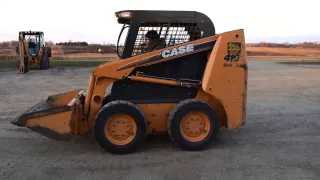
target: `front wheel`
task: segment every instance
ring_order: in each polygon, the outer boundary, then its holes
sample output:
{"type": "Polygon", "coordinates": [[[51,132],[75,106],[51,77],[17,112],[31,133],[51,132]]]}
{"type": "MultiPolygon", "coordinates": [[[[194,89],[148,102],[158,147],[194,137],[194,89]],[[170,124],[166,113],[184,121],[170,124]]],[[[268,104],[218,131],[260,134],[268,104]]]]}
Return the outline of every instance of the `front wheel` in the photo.
{"type": "Polygon", "coordinates": [[[94,134],[96,139],[101,147],[105,150],[109,152],[117,154],[130,153],[135,151],[141,146],[147,131],[147,123],[145,118],[141,110],[135,105],[129,102],[125,101],[113,101],[108,103],[101,108],[97,114],[94,125],[94,134]]]}
{"type": "Polygon", "coordinates": [[[45,49],[44,51],[45,51],[43,56],[40,62],[40,69],[42,70],[49,69],[50,67],[50,59],[48,54],[48,50],[45,49]]]}

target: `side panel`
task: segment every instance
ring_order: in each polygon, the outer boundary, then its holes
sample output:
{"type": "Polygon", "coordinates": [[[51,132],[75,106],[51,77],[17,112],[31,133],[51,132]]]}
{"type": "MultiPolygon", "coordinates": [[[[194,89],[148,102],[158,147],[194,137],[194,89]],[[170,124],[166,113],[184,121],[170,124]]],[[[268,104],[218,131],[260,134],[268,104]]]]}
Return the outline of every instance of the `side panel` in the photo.
{"type": "Polygon", "coordinates": [[[222,103],[218,98],[214,97],[207,93],[202,90],[199,90],[195,99],[200,100],[202,100],[208,103],[214,110],[217,113],[219,121],[219,127],[226,127],[227,125],[227,117],[224,105],[222,103]]]}
{"type": "MultiPolygon", "coordinates": [[[[89,111],[88,119],[90,128],[92,131],[96,114],[101,107],[102,105],[105,92],[108,86],[114,82],[116,80],[112,79],[103,77],[99,77],[101,78],[96,78],[95,82],[94,80],[95,85],[93,87],[92,94],[90,94],[90,100],[89,98],[90,104],[90,106],[88,106],[89,110],[88,113],[89,111]]],[[[87,102],[87,99],[86,100],[87,102]]]]}
{"type": "Polygon", "coordinates": [[[204,75],[202,87],[204,91],[219,99],[225,107],[228,120],[227,123],[227,128],[232,129],[244,125],[246,116],[245,110],[246,112],[247,74],[247,64],[244,34],[244,30],[237,30],[229,32],[221,34],[216,43],[210,56],[204,75]]]}
{"type": "Polygon", "coordinates": [[[207,60],[207,51],[203,51],[201,52],[195,53],[180,57],[176,57],[171,60],[165,61],[160,61],[154,64],[147,64],[144,66],[142,66],[135,68],[131,74],[135,74],[140,73],[145,76],[165,78],[173,80],[178,81],[185,79],[196,81],[200,82],[202,78],[203,72],[204,71],[207,60]]]}
{"type": "Polygon", "coordinates": [[[173,107],[177,104],[173,103],[162,103],[160,104],[137,104],[137,105],[141,110],[144,114],[147,120],[148,126],[147,133],[149,134],[166,133],[167,131],[167,126],[168,116],[173,107]]]}
{"type": "Polygon", "coordinates": [[[167,85],[161,84],[152,83],[127,80],[120,80],[115,82],[114,82],[112,86],[111,93],[108,97],[108,101],[121,100],[126,100],[133,103],[143,103],[147,104],[162,103],[175,103],[185,99],[190,99],[196,97],[197,89],[193,88],[184,87],[167,85]]]}

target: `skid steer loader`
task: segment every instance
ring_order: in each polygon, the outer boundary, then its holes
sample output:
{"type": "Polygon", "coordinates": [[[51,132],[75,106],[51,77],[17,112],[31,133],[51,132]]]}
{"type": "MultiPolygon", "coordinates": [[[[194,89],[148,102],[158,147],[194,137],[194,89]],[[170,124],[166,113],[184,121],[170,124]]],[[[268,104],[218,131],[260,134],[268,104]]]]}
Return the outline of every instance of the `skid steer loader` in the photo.
{"type": "Polygon", "coordinates": [[[19,43],[17,47],[16,46],[17,60],[17,68],[19,72],[19,73],[24,74],[28,72],[29,72],[29,66],[33,64],[39,64],[41,70],[42,69],[48,69],[50,66],[51,48],[45,45],[44,34],[43,32],[39,31],[20,31],[19,34],[19,43]],[[28,37],[26,40],[26,36],[28,37]]]}
{"type": "Polygon", "coordinates": [[[151,134],[168,133],[172,141],[180,148],[186,150],[201,150],[209,146],[217,135],[221,127],[229,130],[243,126],[246,120],[247,68],[246,52],[244,31],[242,29],[216,34],[214,25],[208,17],[203,13],[191,11],[143,11],[134,10],[115,12],[119,23],[123,24],[119,37],[125,37],[125,42],[121,51],[117,47],[117,53],[121,59],[116,61],[101,64],[93,69],[89,81],[88,88],[71,91],[50,96],[45,100],[35,105],[11,122],[16,125],[29,128],[36,132],[55,140],[69,140],[73,137],[93,134],[98,143],[105,151],[113,153],[128,153],[136,151],[142,144],[146,135],[151,134]],[[144,45],[148,32],[150,32],[148,38],[152,40],[156,39],[165,42],[163,46],[147,52],[144,45]],[[128,33],[123,34],[126,28],[128,33]]]}

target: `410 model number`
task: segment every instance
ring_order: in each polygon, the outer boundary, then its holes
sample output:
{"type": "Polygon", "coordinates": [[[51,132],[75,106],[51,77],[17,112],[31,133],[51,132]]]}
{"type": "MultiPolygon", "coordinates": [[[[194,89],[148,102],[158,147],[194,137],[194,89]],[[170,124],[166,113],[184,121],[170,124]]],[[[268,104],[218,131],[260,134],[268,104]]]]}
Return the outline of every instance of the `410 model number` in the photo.
{"type": "Polygon", "coordinates": [[[228,54],[228,55],[224,57],[224,59],[226,62],[237,61],[239,60],[240,56],[240,54],[238,53],[234,53],[236,54],[228,54]]]}

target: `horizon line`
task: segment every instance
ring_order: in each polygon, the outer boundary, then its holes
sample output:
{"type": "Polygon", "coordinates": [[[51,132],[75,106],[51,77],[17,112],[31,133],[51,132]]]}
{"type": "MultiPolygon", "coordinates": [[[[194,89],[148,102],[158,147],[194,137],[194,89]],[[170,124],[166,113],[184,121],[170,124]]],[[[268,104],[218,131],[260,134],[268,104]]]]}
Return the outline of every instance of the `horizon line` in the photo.
{"type": "MultiPolygon", "coordinates": [[[[320,41],[304,41],[292,42],[286,41],[288,42],[283,42],[267,41],[257,41],[253,42],[247,42],[244,44],[255,44],[262,43],[279,44],[298,44],[307,43],[320,44],[320,41]]],[[[85,42],[89,44],[96,44],[105,45],[112,44],[116,45],[116,43],[104,42],[100,43],[96,42],[90,42],[90,43],[87,41],[70,41],[72,40],[64,41],[57,42],[50,40],[46,40],[46,42],[51,42],[55,44],[56,45],[58,43],[66,43],[71,42],[69,43],[85,42]]],[[[0,43],[9,42],[18,42],[18,40],[9,40],[5,41],[0,41],[0,43]]]]}

